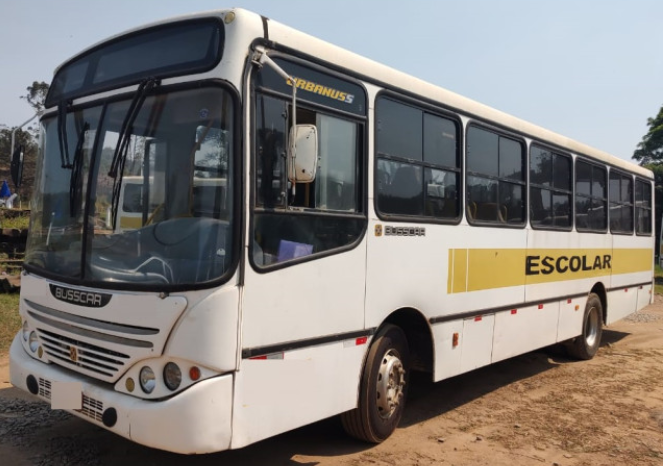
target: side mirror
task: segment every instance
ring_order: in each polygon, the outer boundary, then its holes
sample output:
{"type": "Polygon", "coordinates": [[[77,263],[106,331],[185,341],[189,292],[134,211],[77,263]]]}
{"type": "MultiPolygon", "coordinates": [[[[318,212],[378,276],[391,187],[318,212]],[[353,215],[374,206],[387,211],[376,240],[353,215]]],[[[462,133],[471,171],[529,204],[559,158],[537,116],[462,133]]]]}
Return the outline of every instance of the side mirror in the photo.
{"type": "Polygon", "coordinates": [[[14,151],[12,155],[11,165],[10,168],[12,180],[15,188],[19,188],[21,184],[22,180],[23,168],[23,160],[24,150],[23,146],[19,144],[14,151]]]}
{"type": "Polygon", "coordinates": [[[294,141],[295,152],[288,155],[288,168],[289,180],[294,183],[310,183],[315,180],[318,161],[318,140],[317,129],[315,125],[305,124],[301,124],[291,128],[290,135],[291,141],[294,141]]]}

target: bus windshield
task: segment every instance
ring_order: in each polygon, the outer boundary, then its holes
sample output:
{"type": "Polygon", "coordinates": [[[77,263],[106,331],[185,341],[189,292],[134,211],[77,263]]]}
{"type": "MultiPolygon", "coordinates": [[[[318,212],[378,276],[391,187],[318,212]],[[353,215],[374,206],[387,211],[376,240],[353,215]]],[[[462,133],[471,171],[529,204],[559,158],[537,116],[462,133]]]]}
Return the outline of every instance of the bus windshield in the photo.
{"type": "Polygon", "coordinates": [[[146,96],[128,125],[126,116],[134,103],[131,98],[79,109],[67,109],[42,120],[42,138],[31,211],[31,234],[27,246],[25,264],[29,270],[59,279],[89,285],[137,288],[157,286],[162,289],[174,286],[180,288],[212,281],[228,273],[233,263],[233,236],[234,222],[233,195],[234,105],[230,95],[218,86],[168,92],[165,88],[146,96]]]}

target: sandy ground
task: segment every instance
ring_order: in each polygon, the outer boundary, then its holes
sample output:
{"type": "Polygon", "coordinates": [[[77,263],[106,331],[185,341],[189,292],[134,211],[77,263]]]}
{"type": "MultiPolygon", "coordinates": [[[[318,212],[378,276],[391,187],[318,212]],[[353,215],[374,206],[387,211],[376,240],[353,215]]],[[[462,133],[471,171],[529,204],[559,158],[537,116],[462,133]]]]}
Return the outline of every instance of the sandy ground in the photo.
{"type": "Polygon", "coordinates": [[[194,457],[179,456],[138,446],[104,430],[61,412],[52,412],[43,403],[36,403],[10,386],[6,355],[0,357],[0,465],[112,465],[116,464],[171,465],[463,465],[519,466],[542,465],[574,466],[587,465],[663,465],[663,299],[631,318],[615,324],[605,331],[601,348],[593,361],[569,361],[559,347],[531,353],[433,385],[422,377],[414,377],[407,409],[400,427],[390,439],[378,446],[366,445],[346,437],[336,419],[326,420],[267,440],[241,450],[194,457]],[[25,425],[14,427],[10,420],[21,423],[17,418],[25,419],[25,425]]]}

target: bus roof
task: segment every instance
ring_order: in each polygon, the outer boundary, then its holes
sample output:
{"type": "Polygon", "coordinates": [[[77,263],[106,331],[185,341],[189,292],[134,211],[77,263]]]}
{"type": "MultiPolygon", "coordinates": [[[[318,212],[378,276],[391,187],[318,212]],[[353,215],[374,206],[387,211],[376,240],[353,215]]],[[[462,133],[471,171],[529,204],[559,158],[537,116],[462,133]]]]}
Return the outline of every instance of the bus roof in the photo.
{"type": "MultiPolygon", "coordinates": [[[[414,97],[419,97],[465,116],[478,119],[491,124],[511,130],[543,143],[548,143],[576,154],[586,156],[647,178],[654,179],[651,171],[643,167],[521,119],[394,69],[290,27],[247,10],[239,8],[210,11],[179,16],[148,24],[125,31],[92,45],[75,56],[81,55],[113,39],[147,28],[177,21],[214,16],[225,18],[231,11],[235,16],[235,23],[241,23],[242,27],[250,29],[255,39],[264,38],[264,34],[268,32],[268,39],[271,43],[317,59],[328,65],[348,73],[364,81],[408,94],[414,97]]],[[[227,34],[232,34],[232,27],[228,27],[227,34]]],[[[69,59],[57,68],[55,72],[61,68],[69,59]]]]}

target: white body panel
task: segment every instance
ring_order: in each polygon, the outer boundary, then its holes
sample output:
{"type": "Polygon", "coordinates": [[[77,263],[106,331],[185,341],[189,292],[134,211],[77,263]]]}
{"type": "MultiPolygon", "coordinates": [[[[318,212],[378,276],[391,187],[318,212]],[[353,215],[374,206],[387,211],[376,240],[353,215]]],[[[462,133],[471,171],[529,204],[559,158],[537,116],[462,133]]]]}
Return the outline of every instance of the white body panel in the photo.
{"type": "Polygon", "coordinates": [[[461,372],[465,372],[490,364],[493,349],[492,340],[495,322],[495,315],[491,314],[479,317],[464,319],[463,324],[463,333],[464,337],[463,344],[463,350],[461,358],[461,372]]]}
{"type": "Polygon", "coordinates": [[[235,389],[232,448],[239,448],[279,433],[352,409],[356,405],[357,384],[367,344],[357,345],[353,339],[283,353],[283,359],[244,360],[237,375],[235,389]]]}
{"type": "Polygon", "coordinates": [[[530,306],[523,308],[516,308],[496,314],[495,321],[495,329],[493,339],[493,346],[492,363],[555,343],[557,336],[557,328],[559,316],[559,303],[550,303],[544,305],[530,306]]]}
{"type": "Polygon", "coordinates": [[[584,313],[587,297],[581,297],[579,298],[570,298],[561,302],[560,303],[559,318],[556,342],[562,342],[578,336],[579,329],[582,329],[584,313]]]}
{"type": "Polygon", "coordinates": [[[365,241],[349,251],[285,268],[277,272],[259,273],[247,266],[243,298],[242,329],[242,348],[261,347],[353,331],[364,328],[362,312],[365,288],[365,241]]]}

